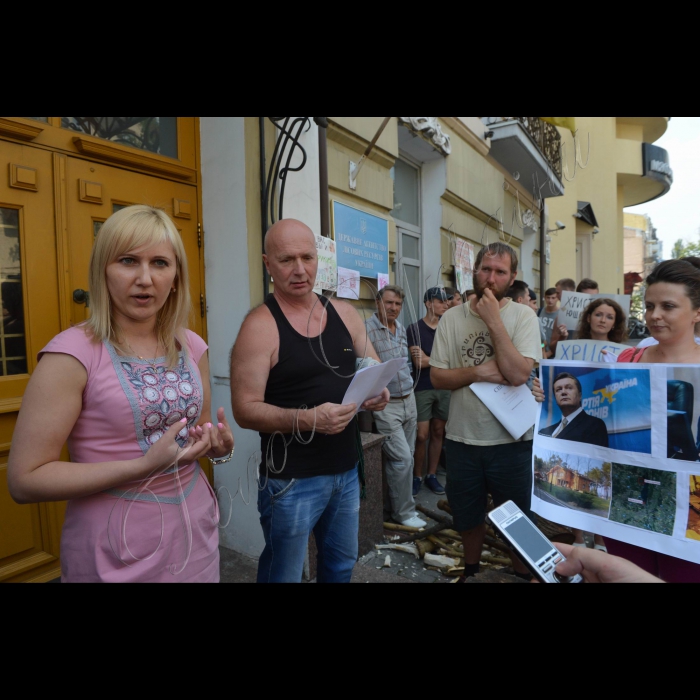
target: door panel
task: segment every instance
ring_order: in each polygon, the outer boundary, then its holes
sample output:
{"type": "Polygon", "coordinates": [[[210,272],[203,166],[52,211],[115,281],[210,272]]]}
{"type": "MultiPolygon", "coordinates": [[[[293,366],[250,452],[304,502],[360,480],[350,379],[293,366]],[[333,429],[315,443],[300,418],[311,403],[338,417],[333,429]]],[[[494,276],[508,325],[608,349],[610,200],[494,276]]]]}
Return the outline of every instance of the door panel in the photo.
{"type": "Polygon", "coordinates": [[[194,186],[173,182],[112,167],[68,157],[66,167],[67,213],[69,225],[69,251],[71,288],[71,323],[75,325],[87,319],[89,312],[85,304],[75,303],[72,298],[72,290],[87,290],[89,262],[96,231],[100,224],[120,208],[135,204],[146,204],[163,209],[171,216],[181,233],[189,261],[190,277],[190,289],[194,308],[190,327],[199,334],[203,333],[200,309],[200,296],[202,292],[199,263],[197,190],[194,186]]]}
{"type": "Polygon", "coordinates": [[[0,333],[0,360],[5,376],[0,377],[0,581],[24,580],[28,578],[55,577],[58,573],[60,527],[63,505],[18,506],[11,499],[7,486],[7,460],[18,411],[31,372],[36,365],[36,354],[61,330],[57,289],[57,266],[54,218],[54,196],[52,156],[49,152],[0,141],[0,228],[0,282],[3,300],[3,329],[0,333]],[[23,354],[26,359],[17,361],[8,358],[20,358],[23,354]]]}
{"type": "MultiPolygon", "coordinates": [[[[203,320],[199,309],[203,287],[198,232],[198,191],[194,186],[68,156],[63,153],[0,140],[0,289],[6,302],[11,298],[23,314],[27,369],[16,362],[22,335],[10,309],[5,309],[0,334],[0,582],[45,582],[60,575],[60,538],[66,503],[19,506],[12,501],[7,486],[7,461],[17,416],[30,375],[36,366],[36,355],[57,333],[88,318],[88,308],[73,301],[73,290],[88,290],[88,267],[95,234],[117,208],[134,204],[149,204],[164,209],[173,219],[182,236],[188,257],[193,310],[190,327],[203,336],[203,320]]],[[[206,474],[212,478],[209,461],[202,463],[206,474]]],[[[61,459],[70,460],[65,449],[61,459]]]]}

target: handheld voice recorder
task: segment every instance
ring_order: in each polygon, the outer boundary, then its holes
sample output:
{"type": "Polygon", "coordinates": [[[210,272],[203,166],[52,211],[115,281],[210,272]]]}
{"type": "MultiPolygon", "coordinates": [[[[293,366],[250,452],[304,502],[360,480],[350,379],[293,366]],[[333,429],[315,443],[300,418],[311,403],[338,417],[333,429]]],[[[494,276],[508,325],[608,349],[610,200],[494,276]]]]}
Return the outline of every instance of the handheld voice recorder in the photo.
{"type": "Polygon", "coordinates": [[[518,507],[514,502],[508,502],[488,515],[493,525],[506,541],[514,550],[523,563],[540,582],[547,584],[584,584],[583,578],[578,575],[572,578],[562,576],[556,573],[557,566],[566,560],[565,558],[518,507]]]}

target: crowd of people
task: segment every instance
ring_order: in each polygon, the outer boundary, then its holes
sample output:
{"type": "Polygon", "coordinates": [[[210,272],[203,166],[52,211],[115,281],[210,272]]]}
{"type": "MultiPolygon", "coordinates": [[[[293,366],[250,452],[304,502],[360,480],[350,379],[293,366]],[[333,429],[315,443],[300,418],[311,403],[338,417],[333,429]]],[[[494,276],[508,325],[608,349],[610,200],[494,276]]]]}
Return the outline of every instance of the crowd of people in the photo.
{"type": "MultiPolygon", "coordinates": [[[[448,498],[465,553],[464,582],[479,573],[489,495],[496,507],[510,500],[530,515],[533,484],[533,429],[516,441],[469,388],[477,382],[532,387],[536,398],[543,399],[536,368],[570,333],[556,322],[563,291],[600,294],[596,282],[563,280],[545,293],[541,310],[536,295],[518,277],[517,252],[503,243],[490,244],[477,254],[472,292],[435,286],[424,294],[425,316],[406,329],[400,320],[406,294],[390,284],[377,292],[375,313],[364,321],[350,303],[314,294],[318,263],[314,233],[301,222],[286,219],[274,225],[266,236],[264,261],[275,284],[274,293],[245,319],[231,356],[232,411],[237,425],[261,434],[258,507],[265,543],[258,570],[259,583],[300,583],[312,531],[316,537],[319,583],[349,583],[357,560],[362,475],[357,412],[370,411],[382,436],[389,499],[387,516],[404,527],[425,528],[414,501],[422,487],[448,498]],[[356,370],[404,357],[408,362],[381,394],[361,405],[342,405],[356,370]],[[447,484],[438,480],[438,467],[445,460],[447,484]]],[[[19,504],[69,500],[61,546],[64,582],[219,582],[218,499],[198,467],[202,457],[220,466],[234,459],[234,437],[223,407],[212,413],[207,345],[187,328],[190,301],[186,254],[174,223],[160,210],[138,205],[113,214],[97,236],[90,267],[91,320],[56,337],[43,351],[27,390],[13,439],[8,475],[11,494],[19,504]],[[63,461],[62,450],[67,441],[72,462],[63,461]]],[[[622,354],[619,362],[700,363],[700,348],[695,342],[695,325],[700,322],[700,260],[664,262],[648,281],[647,320],[658,345],[622,354]]],[[[589,582],[647,582],[690,577],[700,582],[700,567],[618,543],[597,543],[599,551],[586,550],[580,533],[577,549],[563,548],[565,576],[580,573],[589,582]]],[[[582,315],[577,338],[621,342],[625,337],[625,313],[612,299],[599,298],[582,315]]],[[[582,412],[575,407],[576,381],[560,376],[557,389],[568,406],[565,425],[553,426],[553,438],[572,436],[582,412]]],[[[515,575],[530,581],[531,573],[513,553],[515,575]]]]}

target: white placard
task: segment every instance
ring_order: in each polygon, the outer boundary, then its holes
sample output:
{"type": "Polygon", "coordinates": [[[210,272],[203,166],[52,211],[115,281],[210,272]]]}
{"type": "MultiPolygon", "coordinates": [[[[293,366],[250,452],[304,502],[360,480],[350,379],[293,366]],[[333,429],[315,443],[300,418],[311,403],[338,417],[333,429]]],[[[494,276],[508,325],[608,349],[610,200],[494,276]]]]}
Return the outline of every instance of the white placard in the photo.
{"type": "Polygon", "coordinates": [[[454,245],[455,265],[456,282],[458,290],[462,294],[473,289],[474,285],[474,281],[473,277],[475,262],[475,249],[474,245],[462,239],[457,239],[454,245]]]}
{"type": "Polygon", "coordinates": [[[534,480],[532,509],[539,515],[556,523],[620,541],[700,565],[700,452],[699,445],[700,391],[700,366],[576,363],[549,360],[541,363],[541,381],[546,398],[537,421],[533,460],[534,480]],[[562,391],[558,400],[553,385],[565,381],[569,383],[568,391],[562,391]],[[572,402],[571,375],[579,383],[572,391],[581,396],[572,402]]]}
{"type": "Polygon", "coordinates": [[[335,240],[317,235],[315,235],[318,258],[318,272],[314,292],[318,294],[322,294],[324,290],[336,290],[338,283],[338,272],[336,246],[335,240]]]}
{"type": "Polygon", "coordinates": [[[604,294],[594,295],[582,294],[571,292],[562,292],[562,301],[558,321],[558,325],[565,325],[569,331],[577,331],[581,317],[592,301],[599,299],[609,299],[619,304],[622,308],[627,318],[629,320],[631,304],[631,297],[623,295],[604,294]]]}
{"type": "Polygon", "coordinates": [[[516,387],[486,383],[471,384],[471,389],[515,440],[519,440],[535,425],[538,409],[538,405],[532,394],[531,390],[525,385],[516,387]]]}
{"type": "Polygon", "coordinates": [[[342,298],[355,300],[359,300],[360,296],[360,272],[347,269],[342,267],[338,269],[338,285],[337,294],[338,298],[342,298]]]}
{"type": "Polygon", "coordinates": [[[561,361],[582,362],[616,362],[618,356],[624,351],[629,349],[629,346],[604,341],[582,340],[574,340],[572,341],[560,341],[557,345],[556,359],[561,361]]]}
{"type": "Polygon", "coordinates": [[[391,360],[386,363],[363,369],[357,372],[346,394],[342,405],[356,404],[359,412],[366,401],[380,396],[396,376],[407,364],[408,360],[404,358],[391,360]]]}
{"type": "Polygon", "coordinates": [[[378,291],[380,291],[390,284],[390,276],[387,274],[378,273],[378,291]]]}

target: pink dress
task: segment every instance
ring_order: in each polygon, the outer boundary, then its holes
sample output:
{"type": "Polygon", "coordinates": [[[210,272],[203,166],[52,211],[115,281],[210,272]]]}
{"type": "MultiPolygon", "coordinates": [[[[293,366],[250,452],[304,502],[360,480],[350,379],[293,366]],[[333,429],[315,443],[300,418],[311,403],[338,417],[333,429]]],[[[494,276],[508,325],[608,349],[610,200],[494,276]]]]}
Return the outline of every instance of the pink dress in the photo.
{"type": "MultiPolygon", "coordinates": [[[[646,571],[669,583],[700,583],[700,565],[678,559],[667,555],[661,554],[633,545],[606,538],[606,543],[609,553],[632,562],[646,571]]],[[[646,349],[629,348],[618,357],[618,363],[642,363],[646,349]]]]}
{"type": "MultiPolygon", "coordinates": [[[[154,480],[130,484],[108,492],[69,502],[61,542],[62,580],[67,583],[219,583],[219,561],[218,508],[215,496],[197,462],[169,470],[154,480]]],[[[170,426],[187,417],[189,423],[180,435],[181,445],[186,443],[189,427],[196,425],[202,410],[203,390],[198,363],[208,349],[204,341],[192,332],[187,332],[187,352],[181,352],[179,365],[171,370],[163,357],[151,364],[136,358],[120,357],[109,343],[95,344],[81,326],[58,335],[40,354],[57,353],[73,356],[85,367],[89,378],[83,395],[83,410],[68,440],[72,462],[94,464],[137,459],[143,456],[170,426]]]]}

